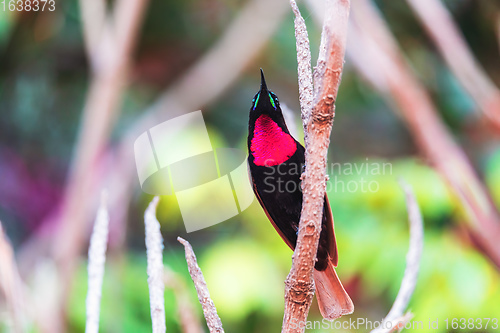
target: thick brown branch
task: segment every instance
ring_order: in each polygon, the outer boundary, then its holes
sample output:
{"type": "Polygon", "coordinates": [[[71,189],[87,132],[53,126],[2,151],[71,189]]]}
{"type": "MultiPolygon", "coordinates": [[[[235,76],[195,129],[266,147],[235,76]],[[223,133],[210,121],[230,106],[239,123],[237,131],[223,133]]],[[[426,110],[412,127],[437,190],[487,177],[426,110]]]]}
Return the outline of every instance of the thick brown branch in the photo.
{"type": "Polygon", "coordinates": [[[224,332],[221,321],[219,317],[215,306],[211,298],[202,272],[197,263],[197,260],[193,250],[189,242],[180,237],[176,238],[185,248],[185,254],[189,272],[194,283],[198,296],[199,301],[202,306],[207,325],[211,333],[222,333],[224,332]]]}
{"type": "Polygon", "coordinates": [[[314,282],[312,276],[321,228],[321,223],[324,198],[326,187],[326,160],[334,114],[334,104],[338,91],[343,66],[350,2],[345,0],[329,0],[327,4],[326,17],[323,27],[320,51],[317,67],[314,74],[314,104],[311,115],[307,120],[305,136],[307,136],[306,145],[306,169],[302,179],[303,203],[297,243],[293,258],[292,268],[286,280],[285,299],[285,311],[283,321],[282,332],[304,332],[304,326],[296,323],[304,323],[307,317],[314,293],[314,282]]]}

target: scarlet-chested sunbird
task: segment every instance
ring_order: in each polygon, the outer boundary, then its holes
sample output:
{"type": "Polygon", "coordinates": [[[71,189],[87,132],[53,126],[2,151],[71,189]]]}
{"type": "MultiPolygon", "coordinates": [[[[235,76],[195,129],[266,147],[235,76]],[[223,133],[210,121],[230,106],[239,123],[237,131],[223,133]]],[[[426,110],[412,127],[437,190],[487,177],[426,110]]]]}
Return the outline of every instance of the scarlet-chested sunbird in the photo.
{"type": "MultiPolygon", "coordinates": [[[[303,198],[301,189],[300,178],[305,162],[305,148],[291,136],[284,119],[278,98],[274,93],[268,90],[262,70],[260,90],[254,96],[249,115],[248,149],[249,153],[248,160],[251,182],[257,199],[276,230],[288,246],[293,250],[296,245],[303,198]]],[[[317,298],[320,311],[324,318],[331,320],[353,312],[354,308],[352,301],[342,285],[335,271],[338,261],[338,255],[332,214],[328,199],[325,193],[322,221],[322,226],[314,271],[313,275],[317,291],[317,298]]]]}

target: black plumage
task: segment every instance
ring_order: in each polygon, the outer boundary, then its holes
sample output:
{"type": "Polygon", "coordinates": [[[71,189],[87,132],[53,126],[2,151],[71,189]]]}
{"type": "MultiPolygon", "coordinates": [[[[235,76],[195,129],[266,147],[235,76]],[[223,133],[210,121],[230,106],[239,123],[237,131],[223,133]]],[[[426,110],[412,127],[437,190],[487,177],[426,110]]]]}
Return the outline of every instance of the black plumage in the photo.
{"type": "MultiPolygon", "coordinates": [[[[276,95],[268,91],[262,71],[261,89],[256,95],[250,113],[248,144],[249,153],[248,162],[254,191],[259,201],[272,223],[286,243],[294,250],[296,244],[298,228],[302,207],[301,176],[305,163],[305,149],[299,142],[292,138],[296,146],[296,151],[288,160],[278,165],[270,166],[261,166],[254,163],[255,159],[251,149],[257,119],[263,115],[267,115],[282,129],[284,133],[291,136],[286,124],[276,95]],[[265,95],[270,94],[275,100],[275,108],[267,98],[259,98],[256,107],[255,102],[257,94],[265,95]]],[[[325,270],[328,260],[332,260],[336,267],[338,259],[335,238],[333,230],[333,220],[327,197],[325,195],[325,202],[323,210],[322,227],[315,266],[316,270],[325,270]]]]}

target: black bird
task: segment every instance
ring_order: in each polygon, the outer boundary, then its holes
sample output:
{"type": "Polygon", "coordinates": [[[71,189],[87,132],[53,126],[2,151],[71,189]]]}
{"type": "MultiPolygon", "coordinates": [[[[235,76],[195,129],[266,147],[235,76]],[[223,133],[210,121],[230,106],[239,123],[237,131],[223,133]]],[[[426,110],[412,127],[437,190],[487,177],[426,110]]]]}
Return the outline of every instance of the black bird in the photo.
{"type": "MultiPolygon", "coordinates": [[[[296,244],[302,205],[302,196],[300,178],[305,162],[304,147],[291,136],[285,122],[277,96],[272,92],[268,90],[262,69],[261,70],[261,88],[254,97],[250,111],[249,118],[248,148],[249,152],[248,160],[250,177],[254,192],[264,211],[278,233],[288,246],[293,250],[296,244]]],[[[335,271],[338,261],[338,256],[334,231],[333,217],[327,196],[325,194],[321,231],[314,273],[319,309],[324,318],[331,320],[353,312],[354,308],[353,303],[343,287],[335,271]]]]}

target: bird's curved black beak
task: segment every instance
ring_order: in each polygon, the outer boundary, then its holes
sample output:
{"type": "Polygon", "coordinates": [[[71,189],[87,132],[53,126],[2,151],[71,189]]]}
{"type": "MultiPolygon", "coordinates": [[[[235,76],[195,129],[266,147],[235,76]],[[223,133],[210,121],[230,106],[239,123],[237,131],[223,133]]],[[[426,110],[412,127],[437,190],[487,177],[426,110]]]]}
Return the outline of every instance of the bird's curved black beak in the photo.
{"type": "Polygon", "coordinates": [[[260,69],[261,75],[261,84],[260,91],[262,92],[266,92],[268,91],[267,86],[264,75],[262,68],[260,69]]]}

